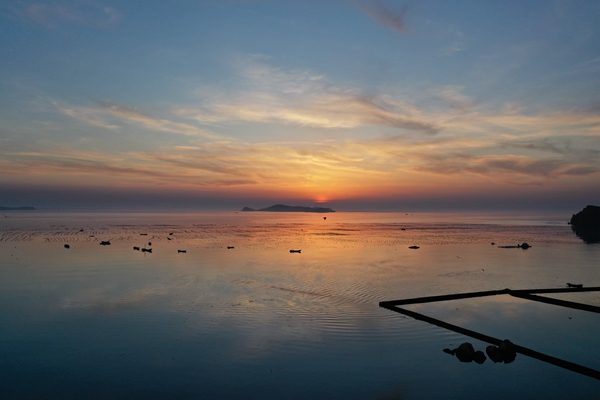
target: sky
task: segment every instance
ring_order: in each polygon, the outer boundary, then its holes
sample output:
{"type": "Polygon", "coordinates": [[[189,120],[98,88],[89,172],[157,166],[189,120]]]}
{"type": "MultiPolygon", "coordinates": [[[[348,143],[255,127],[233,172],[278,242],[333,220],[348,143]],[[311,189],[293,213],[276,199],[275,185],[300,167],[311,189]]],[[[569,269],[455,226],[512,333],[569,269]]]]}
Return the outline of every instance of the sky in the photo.
{"type": "Polygon", "coordinates": [[[341,210],[571,210],[575,213],[588,204],[600,204],[600,2],[593,0],[498,1],[388,0],[176,0],[172,1],[28,0],[0,1],[0,206],[32,206],[42,209],[120,209],[227,210],[283,204],[330,207],[341,210]]]}

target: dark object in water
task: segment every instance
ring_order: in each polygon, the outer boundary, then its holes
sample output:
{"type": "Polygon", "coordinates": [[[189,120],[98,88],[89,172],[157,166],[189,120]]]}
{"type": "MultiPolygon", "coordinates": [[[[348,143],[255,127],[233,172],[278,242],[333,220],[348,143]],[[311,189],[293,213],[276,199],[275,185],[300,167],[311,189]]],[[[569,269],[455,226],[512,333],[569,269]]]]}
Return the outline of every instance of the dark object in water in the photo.
{"type": "Polygon", "coordinates": [[[405,228],[401,228],[402,231],[405,231],[407,229],[405,228]]]}
{"type": "Polygon", "coordinates": [[[414,245],[412,246],[407,247],[410,249],[418,249],[421,247],[414,245]]]}
{"type": "Polygon", "coordinates": [[[172,241],[172,239],[168,237],[167,239],[170,241],[171,239],[172,241]]]}
{"type": "Polygon", "coordinates": [[[506,364],[510,363],[514,361],[516,357],[516,349],[514,344],[508,340],[503,340],[498,346],[490,345],[486,347],[486,352],[488,356],[494,363],[503,362],[506,364]]]}
{"type": "Polygon", "coordinates": [[[69,244],[65,244],[64,247],[64,248],[69,249],[70,247],[70,245],[69,244]]]}
{"type": "Polygon", "coordinates": [[[152,249],[151,248],[147,249],[149,248],[142,248],[141,251],[144,252],[152,253],[152,249]]]}
{"type": "Polygon", "coordinates": [[[292,253],[301,253],[301,250],[293,250],[293,249],[288,252],[292,253]]]}
{"type": "Polygon", "coordinates": [[[491,245],[495,245],[495,242],[492,242],[491,245]]]}
{"type": "Polygon", "coordinates": [[[85,230],[81,229],[80,228],[79,232],[83,232],[85,230]]]}
{"type": "Polygon", "coordinates": [[[147,236],[147,233],[140,233],[141,236],[147,236]]]}
{"type": "Polygon", "coordinates": [[[583,210],[578,213],[573,215],[569,223],[574,233],[586,243],[590,244],[595,243],[600,243],[600,206],[587,205],[583,210]]]}
{"type": "Polygon", "coordinates": [[[328,217],[323,217],[324,220],[328,219],[326,218],[328,217]]]}
{"type": "Polygon", "coordinates": [[[462,362],[469,363],[473,361],[479,364],[483,364],[486,359],[485,354],[481,351],[475,351],[471,343],[465,342],[455,349],[451,349],[447,348],[442,350],[448,354],[454,355],[462,362]]]}
{"type": "MultiPolygon", "coordinates": [[[[400,307],[405,305],[454,300],[501,295],[509,295],[519,298],[575,309],[592,312],[600,314],[600,307],[542,296],[538,294],[583,292],[600,292],[600,287],[587,287],[583,288],[558,288],[514,290],[509,289],[442,295],[380,302],[379,306],[408,316],[473,338],[497,346],[499,350],[508,355],[505,359],[504,355],[501,361],[511,362],[512,350],[517,353],[584,375],[600,380],[600,371],[542,353],[516,344],[506,343],[500,348],[504,341],[490,336],[455,325],[400,307]]],[[[495,356],[496,349],[490,349],[491,354],[495,356]]]]}
{"type": "Polygon", "coordinates": [[[140,247],[134,246],[133,249],[134,250],[140,251],[140,247]]]}
{"type": "Polygon", "coordinates": [[[234,246],[227,246],[227,249],[234,249],[234,246]]]}
{"type": "Polygon", "coordinates": [[[150,242],[148,242],[148,246],[151,246],[153,244],[150,242]]]}
{"type": "Polygon", "coordinates": [[[583,288],[583,284],[576,284],[566,283],[567,287],[572,288],[583,288]]]}
{"type": "Polygon", "coordinates": [[[186,250],[178,250],[178,253],[186,253],[186,250]]]}
{"type": "Polygon", "coordinates": [[[171,232],[170,231],[169,235],[173,235],[175,233],[171,232]]]}
{"type": "Polygon", "coordinates": [[[511,245],[507,246],[498,246],[498,248],[518,248],[525,249],[525,250],[531,247],[533,247],[532,246],[525,242],[521,244],[517,244],[516,246],[511,245]]]}
{"type": "Polygon", "coordinates": [[[111,245],[110,241],[102,241],[101,240],[100,245],[111,245]]]}

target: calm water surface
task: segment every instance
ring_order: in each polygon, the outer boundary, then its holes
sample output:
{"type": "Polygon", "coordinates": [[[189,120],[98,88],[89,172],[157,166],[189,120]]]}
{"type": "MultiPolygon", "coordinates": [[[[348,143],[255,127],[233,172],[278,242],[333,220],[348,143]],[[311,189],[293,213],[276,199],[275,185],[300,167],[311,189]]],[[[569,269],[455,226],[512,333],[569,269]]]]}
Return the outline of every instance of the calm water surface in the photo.
{"type": "MultiPolygon", "coordinates": [[[[600,287],[600,245],[583,243],[566,224],[569,216],[520,216],[469,214],[351,213],[320,214],[256,213],[135,214],[15,212],[0,221],[0,398],[87,398],[292,399],[319,398],[389,399],[468,398],[598,398],[600,381],[519,355],[512,364],[464,363],[442,351],[468,341],[478,350],[485,350],[485,343],[379,308],[378,301],[483,290],[563,287],[568,282],[600,287]],[[497,248],[523,242],[533,245],[529,250],[497,248]],[[152,254],[133,250],[133,246],[152,248],[152,254]],[[301,254],[290,254],[289,249],[302,249],[301,254]],[[99,245],[109,239],[111,246],[99,245]]],[[[600,370],[600,315],[501,296],[414,306],[412,310],[600,370]]],[[[555,295],[563,299],[600,305],[600,292],[555,295]]]]}

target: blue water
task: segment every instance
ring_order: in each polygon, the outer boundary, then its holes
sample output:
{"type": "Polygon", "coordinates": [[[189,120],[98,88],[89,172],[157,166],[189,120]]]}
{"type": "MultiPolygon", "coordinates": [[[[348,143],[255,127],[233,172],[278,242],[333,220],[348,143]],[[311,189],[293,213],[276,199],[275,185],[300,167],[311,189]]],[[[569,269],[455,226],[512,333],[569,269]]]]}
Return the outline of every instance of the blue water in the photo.
{"type": "MultiPolygon", "coordinates": [[[[600,245],[583,243],[558,216],[460,214],[340,213],[326,215],[259,213],[130,214],[25,212],[9,214],[0,225],[0,398],[140,398],[275,399],[336,398],[375,399],[484,398],[598,398],[600,381],[520,355],[512,364],[462,363],[441,350],[470,341],[478,351],[488,344],[379,308],[378,301],[482,290],[563,287],[568,282],[600,287],[600,245]],[[534,246],[527,250],[497,248],[524,242],[534,246]],[[133,250],[133,246],[152,248],[152,254],[133,250]],[[109,239],[111,246],[99,245],[109,239]]],[[[419,312],[600,370],[600,315],[500,296],[415,306],[419,312]]],[[[600,305],[600,292],[557,295],[564,299],[600,305]]]]}

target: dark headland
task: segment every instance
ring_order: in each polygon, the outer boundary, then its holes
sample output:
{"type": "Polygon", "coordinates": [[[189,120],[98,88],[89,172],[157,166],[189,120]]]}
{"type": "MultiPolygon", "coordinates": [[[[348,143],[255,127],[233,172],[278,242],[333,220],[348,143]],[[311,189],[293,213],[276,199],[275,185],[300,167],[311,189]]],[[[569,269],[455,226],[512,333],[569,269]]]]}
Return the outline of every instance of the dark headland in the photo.
{"type": "Polygon", "coordinates": [[[579,237],[587,243],[600,243],[600,206],[588,205],[583,210],[578,213],[573,215],[569,223],[576,234],[579,237]]]}
{"type": "Polygon", "coordinates": [[[253,209],[248,207],[244,207],[241,211],[256,211],[279,212],[305,212],[322,213],[326,213],[335,212],[332,208],[318,207],[313,207],[291,206],[278,204],[266,208],[258,209],[253,209]]]}
{"type": "Polygon", "coordinates": [[[0,206],[0,210],[5,211],[33,211],[36,209],[33,207],[10,207],[0,206]]]}

